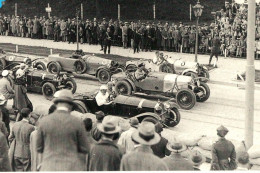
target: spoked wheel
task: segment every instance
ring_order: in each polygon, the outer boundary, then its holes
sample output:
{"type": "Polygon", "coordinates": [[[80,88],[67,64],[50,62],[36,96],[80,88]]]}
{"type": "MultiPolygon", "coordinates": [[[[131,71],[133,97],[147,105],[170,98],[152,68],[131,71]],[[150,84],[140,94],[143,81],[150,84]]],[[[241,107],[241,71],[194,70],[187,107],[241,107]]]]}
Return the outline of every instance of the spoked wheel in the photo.
{"type": "Polygon", "coordinates": [[[120,81],[116,83],[115,86],[115,91],[117,95],[131,95],[132,93],[132,88],[130,84],[128,83],[130,82],[124,81],[120,81]]]}
{"type": "Polygon", "coordinates": [[[36,64],[35,62],[34,68],[38,69],[36,70],[41,70],[45,71],[47,69],[44,63],[42,62],[37,62],[36,64]]]}
{"type": "Polygon", "coordinates": [[[178,104],[182,109],[188,110],[192,108],[193,108],[196,102],[196,96],[191,90],[187,89],[182,89],[178,91],[176,95],[176,99],[178,104]]]}
{"type": "Polygon", "coordinates": [[[170,127],[174,127],[179,124],[181,118],[179,110],[176,108],[175,108],[171,110],[170,113],[170,118],[168,118],[165,120],[165,124],[170,127]]]}
{"type": "Polygon", "coordinates": [[[111,79],[111,75],[109,71],[105,69],[100,69],[97,74],[97,77],[100,82],[100,83],[104,84],[108,83],[111,79]]]}
{"type": "Polygon", "coordinates": [[[168,73],[174,73],[174,71],[170,65],[168,64],[162,64],[160,70],[161,72],[168,73]]]}
{"type": "Polygon", "coordinates": [[[71,90],[72,93],[74,94],[75,93],[77,89],[77,85],[74,79],[70,78],[71,79],[68,79],[65,85],[65,88],[71,90]]]}
{"type": "Polygon", "coordinates": [[[195,88],[194,91],[194,92],[196,96],[196,100],[199,102],[204,102],[209,98],[210,94],[210,90],[207,84],[203,82],[200,82],[200,85],[195,88]]]}
{"type": "Polygon", "coordinates": [[[50,62],[48,66],[48,71],[53,74],[59,74],[61,70],[61,65],[57,62],[50,62]]]}
{"type": "Polygon", "coordinates": [[[84,60],[77,60],[74,65],[74,69],[77,74],[81,74],[85,72],[87,68],[86,63],[85,64],[84,60]]]}
{"type": "Polygon", "coordinates": [[[137,70],[137,66],[133,64],[131,64],[127,66],[126,69],[127,71],[131,72],[135,72],[137,70]]]}
{"type": "Polygon", "coordinates": [[[53,98],[54,93],[55,95],[56,90],[55,86],[51,83],[48,82],[46,83],[42,86],[42,92],[44,96],[47,100],[52,100],[53,98]]]}

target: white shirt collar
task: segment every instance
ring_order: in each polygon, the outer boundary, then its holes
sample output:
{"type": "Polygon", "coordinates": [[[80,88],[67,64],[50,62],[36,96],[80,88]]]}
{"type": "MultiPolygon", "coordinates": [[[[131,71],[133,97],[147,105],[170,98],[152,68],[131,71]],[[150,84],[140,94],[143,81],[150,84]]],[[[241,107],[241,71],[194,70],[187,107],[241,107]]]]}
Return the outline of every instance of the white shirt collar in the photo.
{"type": "Polygon", "coordinates": [[[21,120],[26,122],[29,123],[29,120],[28,120],[24,118],[21,120]]]}

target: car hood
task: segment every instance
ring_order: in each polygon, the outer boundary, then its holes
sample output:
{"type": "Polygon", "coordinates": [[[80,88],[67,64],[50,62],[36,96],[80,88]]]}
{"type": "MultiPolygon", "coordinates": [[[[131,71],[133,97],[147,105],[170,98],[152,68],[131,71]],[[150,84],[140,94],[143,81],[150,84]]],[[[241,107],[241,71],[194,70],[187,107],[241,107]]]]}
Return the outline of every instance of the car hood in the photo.
{"type": "Polygon", "coordinates": [[[115,79],[126,78],[126,74],[123,72],[122,72],[112,75],[111,80],[115,79]]]}
{"type": "Polygon", "coordinates": [[[174,64],[175,67],[180,67],[192,69],[197,68],[195,67],[199,64],[198,63],[190,61],[177,60],[173,59],[167,59],[167,60],[170,64],[174,64]]]}

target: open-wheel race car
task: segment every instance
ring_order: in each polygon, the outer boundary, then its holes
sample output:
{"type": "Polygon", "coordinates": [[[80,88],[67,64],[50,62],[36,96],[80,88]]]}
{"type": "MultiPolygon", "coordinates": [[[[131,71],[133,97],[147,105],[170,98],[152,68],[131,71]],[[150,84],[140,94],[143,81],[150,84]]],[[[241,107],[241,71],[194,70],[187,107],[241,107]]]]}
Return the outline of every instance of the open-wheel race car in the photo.
{"type": "Polygon", "coordinates": [[[187,76],[172,74],[160,72],[149,72],[145,78],[141,80],[137,80],[134,72],[130,72],[126,71],[126,72],[119,73],[112,76],[111,79],[115,86],[115,90],[116,94],[129,95],[140,93],[144,93],[149,95],[153,94],[157,95],[161,95],[172,98],[175,98],[178,105],[183,109],[190,109],[195,106],[196,101],[201,102],[205,102],[209,98],[210,94],[210,89],[206,83],[202,82],[198,79],[187,76]]]}
{"type": "MultiPolygon", "coordinates": [[[[42,93],[46,99],[50,100],[52,99],[55,92],[62,89],[68,89],[72,91],[72,93],[75,93],[77,89],[77,85],[74,79],[70,74],[64,73],[56,74],[52,74],[48,72],[45,71],[32,68],[29,68],[25,74],[20,80],[24,85],[25,83],[28,92],[38,93],[42,93]]],[[[10,70],[12,75],[9,76],[10,83],[14,83],[16,79],[16,72],[18,68],[19,67],[15,67],[11,70],[10,70]]]]}
{"type": "MultiPolygon", "coordinates": [[[[137,117],[140,122],[144,120],[146,121],[150,121],[155,123],[159,121],[166,126],[173,127],[179,124],[181,117],[176,103],[167,101],[160,104],[163,110],[161,115],[155,114],[154,109],[157,103],[159,102],[132,96],[117,95],[110,105],[106,105],[106,114],[109,115],[119,116],[125,118],[137,117]],[[161,118],[168,112],[169,118],[161,118]],[[166,104],[168,104],[168,110],[166,110],[166,104]]],[[[102,106],[98,106],[94,96],[84,95],[80,94],[74,96],[74,101],[77,106],[76,111],[83,113],[94,113],[101,110],[104,111],[102,106]]]]}
{"type": "Polygon", "coordinates": [[[203,78],[200,78],[201,81],[206,82],[210,79],[209,73],[207,67],[203,66],[196,62],[186,61],[179,59],[174,60],[173,58],[169,57],[169,59],[167,55],[161,58],[163,58],[159,64],[155,64],[152,60],[146,60],[144,59],[127,61],[126,64],[126,70],[131,71],[135,71],[140,63],[143,63],[147,69],[151,69],[152,71],[159,72],[171,73],[176,74],[188,76],[192,76],[194,78],[201,77],[203,78]]]}
{"type": "Polygon", "coordinates": [[[74,72],[78,74],[87,74],[96,76],[97,79],[102,83],[106,83],[110,81],[112,75],[116,73],[124,71],[124,66],[123,66],[116,62],[115,61],[102,58],[98,57],[94,55],[85,55],[84,53],[78,54],[80,53],[76,53],[72,54],[53,54],[48,56],[45,60],[41,61],[37,61],[34,66],[39,69],[47,70],[49,72],[55,74],[59,73],[62,71],[70,72],[74,72]]]}

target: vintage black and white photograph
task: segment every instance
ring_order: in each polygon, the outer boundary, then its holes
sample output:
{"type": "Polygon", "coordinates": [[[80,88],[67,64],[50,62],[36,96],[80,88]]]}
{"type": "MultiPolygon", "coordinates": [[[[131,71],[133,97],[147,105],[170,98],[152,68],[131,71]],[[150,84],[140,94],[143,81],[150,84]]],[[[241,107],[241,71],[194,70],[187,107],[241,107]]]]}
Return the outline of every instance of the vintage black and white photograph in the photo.
{"type": "Polygon", "coordinates": [[[77,171],[260,171],[260,0],[0,0],[0,172],[77,171]]]}

